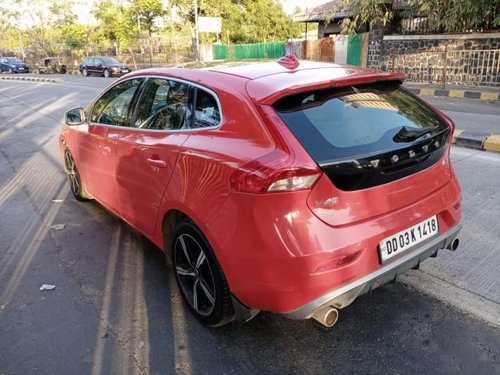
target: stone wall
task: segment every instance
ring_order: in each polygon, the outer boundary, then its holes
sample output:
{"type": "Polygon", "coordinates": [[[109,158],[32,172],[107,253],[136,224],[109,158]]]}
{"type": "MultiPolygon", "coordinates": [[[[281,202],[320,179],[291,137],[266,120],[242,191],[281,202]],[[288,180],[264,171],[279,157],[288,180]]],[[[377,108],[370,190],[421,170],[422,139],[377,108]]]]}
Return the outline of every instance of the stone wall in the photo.
{"type": "Polygon", "coordinates": [[[410,80],[424,82],[492,86],[500,87],[500,33],[456,35],[434,35],[404,36],[392,35],[380,36],[380,29],[371,31],[368,55],[368,66],[388,71],[404,71],[410,80]]]}

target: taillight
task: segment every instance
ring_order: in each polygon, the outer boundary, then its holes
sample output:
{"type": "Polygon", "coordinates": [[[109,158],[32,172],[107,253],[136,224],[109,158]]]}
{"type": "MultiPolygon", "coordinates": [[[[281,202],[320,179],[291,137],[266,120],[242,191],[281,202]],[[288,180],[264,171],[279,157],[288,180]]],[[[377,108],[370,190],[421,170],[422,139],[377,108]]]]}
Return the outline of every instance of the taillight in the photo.
{"type": "Polygon", "coordinates": [[[270,106],[256,106],[258,111],[266,127],[274,141],[274,150],[242,166],[235,171],[230,178],[230,186],[233,191],[245,193],[271,193],[297,191],[311,189],[322,174],[322,172],[317,165],[305,151],[292,133],[270,106]]]}
{"type": "Polygon", "coordinates": [[[261,158],[257,159],[243,166],[233,173],[230,179],[230,185],[232,190],[237,192],[248,193],[287,192],[291,191],[306,190],[312,188],[315,183],[321,175],[321,171],[317,168],[305,167],[296,167],[280,169],[276,167],[283,159],[278,156],[281,150],[276,150],[261,158]],[[273,155],[277,158],[273,161],[269,160],[273,155]]]}
{"type": "Polygon", "coordinates": [[[291,191],[307,189],[311,188],[319,177],[320,175],[319,173],[315,173],[315,171],[311,171],[307,169],[294,169],[292,170],[282,171],[273,176],[275,180],[268,188],[267,191],[271,192],[274,191],[291,191]]]}

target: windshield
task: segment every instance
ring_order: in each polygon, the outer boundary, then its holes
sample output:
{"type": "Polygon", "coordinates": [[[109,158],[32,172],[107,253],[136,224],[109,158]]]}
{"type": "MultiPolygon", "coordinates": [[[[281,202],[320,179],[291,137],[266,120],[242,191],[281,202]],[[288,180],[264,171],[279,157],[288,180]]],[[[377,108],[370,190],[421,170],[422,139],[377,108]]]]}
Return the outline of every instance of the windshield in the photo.
{"type": "Polygon", "coordinates": [[[285,97],[274,104],[275,109],[283,120],[315,160],[319,163],[328,163],[333,161],[349,159],[391,151],[405,147],[414,142],[421,141],[449,128],[437,114],[408,92],[401,88],[398,83],[386,83],[327,89],[285,97]]]}
{"type": "Polygon", "coordinates": [[[10,63],[23,63],[22,61],[16,58],[6,58],[6,61],[10,63]]]}
{"type": "Polygon", "coordinates": [[[103,57],[102,60],[104,64],[120,64],[116,59],[109,57],[103,57]]]}

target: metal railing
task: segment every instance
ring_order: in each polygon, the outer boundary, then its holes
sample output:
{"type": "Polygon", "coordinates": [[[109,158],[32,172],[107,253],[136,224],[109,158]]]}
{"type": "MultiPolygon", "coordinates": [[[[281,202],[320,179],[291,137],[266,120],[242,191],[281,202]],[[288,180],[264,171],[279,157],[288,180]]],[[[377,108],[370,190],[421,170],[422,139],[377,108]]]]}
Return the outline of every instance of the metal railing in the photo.
{"type": "Polygon", "coordinates": [[[500,49],[484,50],[450,50],[446,47],[441,51],[426,51],[404,54],[394,54],[390,56],[389,66],[389,70],[404,72],[409,80],[417,82],[436,83],[441,84],[444,88],[446,84],[459,85],[484,86],[500,87],[500,49]]]}

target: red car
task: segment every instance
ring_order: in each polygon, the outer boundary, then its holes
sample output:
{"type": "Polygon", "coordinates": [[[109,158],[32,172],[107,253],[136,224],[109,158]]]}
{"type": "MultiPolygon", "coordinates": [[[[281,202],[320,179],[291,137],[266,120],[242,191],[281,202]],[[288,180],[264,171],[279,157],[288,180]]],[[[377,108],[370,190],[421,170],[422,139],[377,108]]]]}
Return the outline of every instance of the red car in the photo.
{"type": "Polygon", "coordinates": [[[449,151],[454,125],[450,119],[401,87],[403,75],[331,64],[300,61],[288,57],[275,62],[204,69],[148,69],[127,74],[106,89],[86,110],[79,108],[69,111],[59,140],[73,194],[79,201],[93,198],[126,221],[170,255],[181,292],[193,314],[206,325],[219,326],[236,318],[247,320],[263,309],[297,319],[312,318],[327,328],[337,323],[338,311],[360,296],[437,254],[439,249],[457,249],[461,214],[461,190],[450,161],[449,151]]]}

